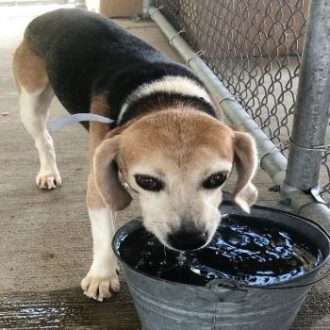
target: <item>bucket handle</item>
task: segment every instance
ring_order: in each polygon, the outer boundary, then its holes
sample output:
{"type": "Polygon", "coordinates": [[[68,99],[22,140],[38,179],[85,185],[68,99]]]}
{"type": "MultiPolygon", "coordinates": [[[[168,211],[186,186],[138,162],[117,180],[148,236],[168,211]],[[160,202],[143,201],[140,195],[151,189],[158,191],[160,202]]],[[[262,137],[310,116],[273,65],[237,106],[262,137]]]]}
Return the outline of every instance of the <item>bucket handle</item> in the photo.
{"type": "MultiPolygon", "coordinates": [[[[321,281],[330,275],[330,269],[324,273],[324,274],[312,281],[302,284],[295,285],[281,286],[277,287],[274,285],[275,286],[270,286],[260,287],[260,289],[274,290],[275,289],[280,290],[291,289],[307,287],[314,285],[321,281]]],[[[251,287],[253,289],[257,287],[251,287]]],[[[259,289],[258,287],[257,289],[259,289]]]]}
{"type": "Polygon", "coordinates": [[[276,284],[268,286],[252,286],[241,284],[237,281],[229,279],[216,279],[209,281],[206,285],[213,293],[222,295],[220,294],[226,293],[223,289],[227,289],[227,294],[229,290],[230,291],[236,291],[235,295],[240,296],[242,300],[247,294],[247,290],[278,290],[293,289],[307,287],[314,285],[321,281],[330,275],[330,268],[324,274],[312,281],[305,283],[296,285],[280,286],[276,284]]]}
{"type": "Polygon", "coordinates": [[[241,302],[246,297],[248,292],[247,288],[242,288],[238,282],[230,279],[222,279],[218,278],[220,279],[216,279],[209,281],[206,285],[206,286],[212,293],[212,294],[216,296],[218,302],[233,302],[231,303],[241,302]]]}

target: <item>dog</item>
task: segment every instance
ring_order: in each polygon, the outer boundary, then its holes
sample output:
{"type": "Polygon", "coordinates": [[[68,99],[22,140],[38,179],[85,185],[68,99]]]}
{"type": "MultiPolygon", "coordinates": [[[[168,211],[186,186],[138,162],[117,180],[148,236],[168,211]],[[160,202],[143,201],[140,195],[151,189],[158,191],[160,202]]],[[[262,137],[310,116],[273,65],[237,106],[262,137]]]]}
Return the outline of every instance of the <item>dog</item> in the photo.
{"type": "Polygon", "coordinates": [[[219,120],[215,104],[202,83],[186,66],[173,61],[141,40],[131,35],[110,20],[97,14],[77,9],[61,9],[36,17],[26,28],[23,40],[15,52],[13,60],[13,70],[20,96],[19,100],[21,121],[33,138],[40,157],[40,169],[35,182],[42,189],[54,189],[62,185],[62,180],[57,165],[53,141],[46,127],[50,102],[55,94],[70,114],[85,112],[97,114],[113,119],[112,125],[95,122],[83,123],[90,134],[91,164],[86,197],[93,239],[93,262],[87,275],[81,282],[82,289],[88,297],[101,301],[119,290],[117,261],[110,247],[114,231],[114,212],[125,209],[130,204],[132,191],[137,194],[142,211],[144,227],[152,233],[168,248],[179,250],[189,250],[201,248],[210,242],[221,219],[218,207],[222,200],[221,188],[236,164],[238,172],[236,186],[233,193],[233,201],[247,213],[257,199],[257,190],[251,181],[255,174],[257,166],[257,156],[255,142],[249,134],[236,130],[219,120]]]}

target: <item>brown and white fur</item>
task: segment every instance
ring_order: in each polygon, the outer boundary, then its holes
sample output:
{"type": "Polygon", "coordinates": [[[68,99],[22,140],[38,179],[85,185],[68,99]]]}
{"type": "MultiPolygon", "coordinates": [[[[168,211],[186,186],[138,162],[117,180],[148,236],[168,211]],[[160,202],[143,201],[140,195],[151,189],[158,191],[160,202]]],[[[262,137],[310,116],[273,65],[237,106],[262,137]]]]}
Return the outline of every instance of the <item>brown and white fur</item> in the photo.
{"type": "MultiPolygon", "coordinates": [[[[32,22],[14,56],[13,69],[20,95],[20,113],[22,122],[34,139],[40,161],[40,169],[35,182],[42,189],[54,189],[62,185],[62,181],[57,165],[53,141],[46,127],[49,114],[48,107],[55,94],[71,114],[78,112],[74,106],[79,103],[79,108],[87,102],[85,111],[117,119],[116,125],[107,125],[93,122],[89,124],[91,165],[86,198],[93,238],[93,262],[87,275],[80,285],[87,296],[101,301],[119,290],[118,269],[116,259],[111,249],[111,241],[114,234],[114,213],[130,205],[131,197],[124,183],[137,193],[142,210],[144,226],[169,248],[180,248],[182,236],[185,240],[183,248],[199,236],[198,247],[206,245],[211,239],[221,219],[218,207],[222,200],[221,183],[210,190],[209,185],[223,175],[226,179],[235,164],[238,170],[238,177],[233,199],[247,213],[257,197],[257,191],[251,182],[257,167],[256,146],[249,134],[235,130],[220,121],[207,111],[215,107],[202,84],[186,68],[171,61],[144,43],[122,31],[99,16],[81,11],[55,11],[32,22]],[[70,71],[76,65],[89,66],[91,73],[67,84],[64,78],[71,52],[77,46],[72,38],[71,46],[62,44],[61,33],[65,33],[68,38],[73,37],[74,28],[87,29],[86,25],[68,24],[78,18],[103,26],[104,31],[109,30],[109,57],[112,63],[102,62],[102,68],[110,67],[121,77],[121,81],[132,74],[122,62],[137,56],[139,61],[148,61],[148,65],[166,70],[170,67],[172,71],[160,77],[149,77],[150,81],[139,83],[127,90],[126,97],[122,100],[116,114],[112,102],[123,90],[116,90],[118,82],[110,84],[107,80],[101,79],[88,59],[80,63],[76,56],[70,65],[70,71]],[[120,56],[116,54],[110,37],[114,38],[113,30],[131,42],[122,41],[120,56]],[[48,25],[58,26],[58,40],[53,34],[46,38],[48,25]],[[91,98],[78,100],[79,88],[85,93],[87,87],[91,98]],[[156,189],[145,189],[137,182],[140,177],[156,189]],[[127,47],[126,59],[122,58],[122,51],[127,47]],[[67,24],[64,32],[60,27],[63,21],[67,24]],[[66,56],[59,52],[68,47],[66,56]],[[132,115],[122,124],[123,116],[132,115]],[[146,102],[131,107],[144,98],[146,102]],[[43,38],[38,31],[39,26],[43,33],[43,38]],[[144,46],[147,51],[140,51],[144,46]]],[[[139,74],[140,66],[133,71],[133,76],[139,74]]],[[[94,56],[98,55],[97,47],[93,45],[94,56]]],[[[79,49],[76,54],[82,54],[83,50],[79,49]]],[[[80,36],[79,43],[83,43],[80,36]]]]}

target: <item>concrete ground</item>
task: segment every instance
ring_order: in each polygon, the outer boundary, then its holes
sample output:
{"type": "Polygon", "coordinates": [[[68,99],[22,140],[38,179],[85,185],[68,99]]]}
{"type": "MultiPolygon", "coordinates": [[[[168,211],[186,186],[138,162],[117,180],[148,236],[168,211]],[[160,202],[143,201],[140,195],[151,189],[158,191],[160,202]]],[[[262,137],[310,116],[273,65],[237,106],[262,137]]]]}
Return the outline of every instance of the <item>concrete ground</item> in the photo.
{"type": "MultiPolygon", "coordinates": [[[[22,7],[10,8],[0,7],[0,223],[0,329],[42,329],[139,329],[139,322],[123,278],[121,292],[112,299],[103,303],[99,303],[88,299],[81,292],[79,284],[91,264],[92,244],[88,218],[84,202],[88,169],[87,147],[88,143],[87,133],[78,125],[53,133],[59,166],[63,180],[63,187],[57,190],[48,192],[38,190],[33,182],[38,169],[38,157],[31,138],[20,123],[18,113],[18,99],[11,72],[11,62],[13,51],[21,39],[26,24],[35,16],[54,7],[47,7],[22,7]]],[[[330,282],[325,280],[312,289],[297,319],[293,328],[298,330],[317,329],[330,329],[330,282]]],[[[135,22],[131,20],[118,20],[120,24],[132,32],[173,57],[179,59],[155,24],[151,22],[135,22]]],[[[271,185],[270,179],[260,169],[255,181],[260,193],[260,203],[276,206],[277,194],[267,191],[271,185]]],[[[117,227],[141,213],[135,201],[129,209],[119,214],[117,227]]],[[[65,111],[56,99],[51,106],[51,118],[63,115],[65,111]]],[[[228,190],[233,186],[230,182],[228,190]]]]}

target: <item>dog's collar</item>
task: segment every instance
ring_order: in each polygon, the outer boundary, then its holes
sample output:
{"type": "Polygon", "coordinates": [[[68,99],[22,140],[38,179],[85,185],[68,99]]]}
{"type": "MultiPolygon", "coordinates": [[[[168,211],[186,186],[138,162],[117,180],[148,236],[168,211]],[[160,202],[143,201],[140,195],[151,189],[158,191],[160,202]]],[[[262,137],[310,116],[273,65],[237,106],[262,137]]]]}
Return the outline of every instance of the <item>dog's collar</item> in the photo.
{"type": "Polygon", "coordinates": [[[157,80],[151,81],[140,86],[135,90],[128,96],[126,102],[122,106],[119,113],[117,120],[117,125],[121,125],[123,119],[130,108],[139,101],[147,99],[156,95],[165,94],[170,96],[175,94],[177,96],[187,98],[197,98],[203,101],[211,106],[212,102],[205,88],[201,84],[190,78],[183,76],[175,76],[169,75],[157,80]]]}
{"type": "Polygon", "coordinates": [[[60,117],[52,121],[50,127],[50,131],[55,131],[61,129],[66,126],[75,124],[81,122],[91,121],[103,123],[107,124],[111,124],[115,121],[111,119],[100,115],[89,113],[77,113],[72,115],[60,117]]]}
{"type": "Polygon", "coordinates": [[[119,123],[117,120],[117,125],[124,125],[130,120],[141,115],[145,114],[150,113],[156,110],[161,110],[175,108],[182,108],[181,104],[188,106],[186,111],[190,111],[190,109],[203,112],[217,119],[217,114],[212,104],[201,97],[195,96],[186,95],[178,93],[159,92],[155,92],[155,93],[144,96],[133,102],[129,106],[121,118],[119,123]]]}

